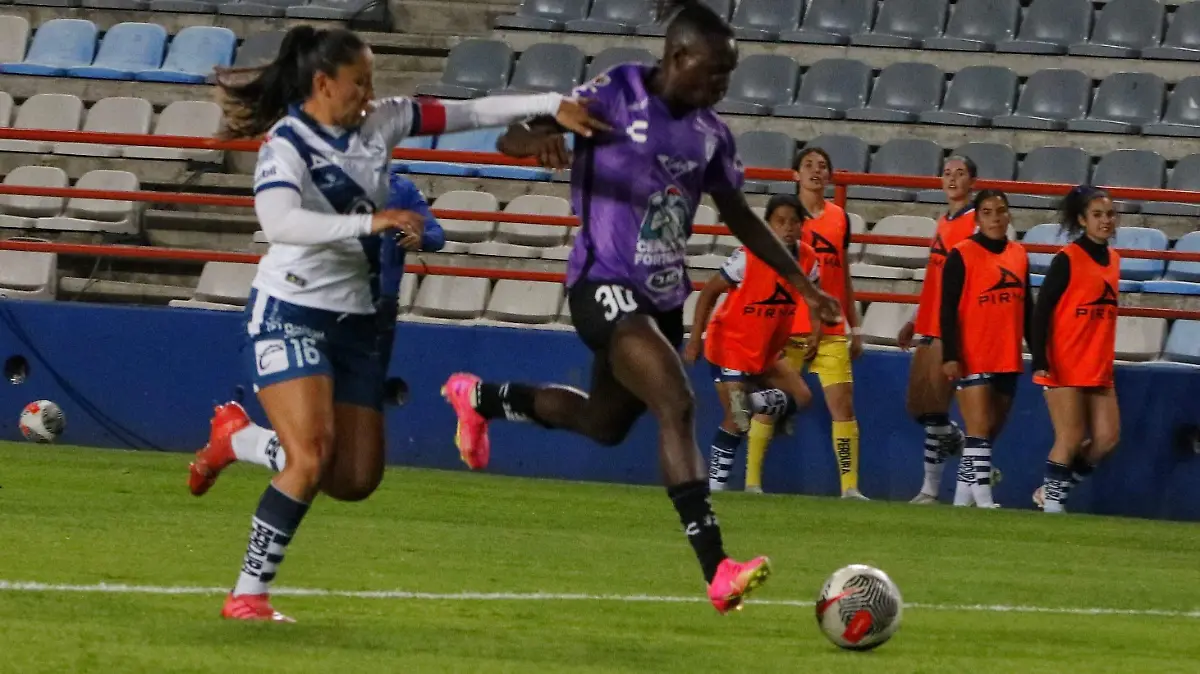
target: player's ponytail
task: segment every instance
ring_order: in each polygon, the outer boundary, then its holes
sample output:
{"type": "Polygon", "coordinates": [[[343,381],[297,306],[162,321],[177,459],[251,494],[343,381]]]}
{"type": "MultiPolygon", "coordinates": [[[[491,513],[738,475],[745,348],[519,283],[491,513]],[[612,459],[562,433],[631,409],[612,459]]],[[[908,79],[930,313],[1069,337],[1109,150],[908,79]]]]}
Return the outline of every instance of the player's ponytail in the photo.
{"type": "Polygon", "coordinates": [[[318,71],[334,76],[338,67],[352,63],[365,46],[357,35],[345,29],[317,29],[308,25],[299,25],[289,30],[285,36],[275,60],[263,67],[219,70],[216,78],[226,119],[225,138],[254,138],[264,133],[287,113],[288,106],[305,100],[312,94],[313,78],[318,71]]]}
{"type": "Polygon", "coordinates": [[[1059,227],[1072,239],[1082,234],[1084,227],[1081,221],[1085,219],[1088,207],[1092,201],[1101,198],[1108,198],[1108,193],[1097,187],[1089,185],[1079,185],[1071,189],[1061,202],[1059,212],[1059,227]]]}

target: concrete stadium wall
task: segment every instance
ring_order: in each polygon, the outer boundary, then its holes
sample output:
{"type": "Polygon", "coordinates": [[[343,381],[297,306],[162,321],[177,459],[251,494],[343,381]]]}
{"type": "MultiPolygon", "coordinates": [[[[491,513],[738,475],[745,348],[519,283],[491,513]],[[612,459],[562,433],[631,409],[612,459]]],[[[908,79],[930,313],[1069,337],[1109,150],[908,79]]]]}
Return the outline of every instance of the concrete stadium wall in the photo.
{"type": "MultiPolygon", "coordinates": [[[[248,409],[260,422],[265,418],[248,389],[239,314],[157,308],[0,301],[0,361],[21,355],[29,361],[29,377],[22,385],[0,382],[0,439],[18,440],[17,417],[24,404],[41,397],[57,401],[69,420],[62,442],[105,447],[154,447],[172,451],[190,451],[204,443],[212,404],[229,399],[238,387],[246,385],[248,409]]],[[[437,388],[453,371],[470,370],[487,377],[560,382],[587,388],[589,355],[571,333],[489,327],[401,324],[391,374],[404,376],[413,390],[407,406],[388,410],[388,456],[390,463],[446,469],[462,469],[453,445],[454,421],[437,388]]],[[[1200,457],[1175,447],[1173,438],[1179,426],[1200,421],[1200,374],[1174,365],[1118,366],[1124,439],[1115,456],[1072,496],[1072,510],[1143,517],[1200,520],[1200,457]]],[[[902,409],[909,357],[896,352],[873,351],[856,365],[857,404],[862,425],[861,489],[872,498],[908,499],[916,492],[922,476],[922,433],[902,409]]],[[[494,423],[492,471],[514,475],[651,484],[658,482],[654,424],[645,418],[622,447],[607,449],[567,434],[518,424],[494,423]]],[[[994,460],[1005,476],[997,491],[998,501],[1008,507],[1030,508],[1030,494],[1039,484],[1052,433],[1040,392],[1024,378],[1009,427],[998,441],[994,460]]],[[[819,395],[812,408],[799,419],[795,437],[777,439],[767,458],[764,483],[768,491],[831,495],[837,491],[828,418],[819,395]]],[[[706,447],[720,413],[705,365],[692,372],[699,402],[698,436],[706,447]]],[[[954,466],[947,469],[942,492],[951,494],[954,466]]]]}

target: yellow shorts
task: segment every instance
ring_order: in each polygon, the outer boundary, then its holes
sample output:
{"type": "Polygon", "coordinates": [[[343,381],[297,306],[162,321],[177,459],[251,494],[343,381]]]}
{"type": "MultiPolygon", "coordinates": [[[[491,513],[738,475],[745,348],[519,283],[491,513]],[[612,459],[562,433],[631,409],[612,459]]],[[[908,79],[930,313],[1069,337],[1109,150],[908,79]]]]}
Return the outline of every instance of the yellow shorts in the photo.
{"type": "Polygon", "coordinates": [[[798,338],[792,338],[784,351],[784,356],[792,367],[802,373],[806,371],[816,374],[823,389],[838,384],[853,383],[853,378],[848,338],[842,335],[826,335],[822,339],[815,358],[810,362],[804,361],[804,342],[798,338]]]}

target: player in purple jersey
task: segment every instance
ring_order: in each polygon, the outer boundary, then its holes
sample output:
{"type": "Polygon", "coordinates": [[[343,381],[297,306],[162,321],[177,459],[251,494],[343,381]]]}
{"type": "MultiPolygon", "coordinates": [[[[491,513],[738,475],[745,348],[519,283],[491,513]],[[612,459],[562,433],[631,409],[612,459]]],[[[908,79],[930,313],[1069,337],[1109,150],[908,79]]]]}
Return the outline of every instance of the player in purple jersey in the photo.
{"type": "MultiPolygon", "coordinates": [[[[671,14],[661,61],[657,66],[619,65],[575,91],[589,102],[590,111],[614,129],[589,139],[577,137],[572,170],[572,199],[582,224],[568,262],[568,299],[575,330],[594,354],[590,394],[562,386],[483,382],[472,374],[455,374],[442,390],[459,418],[457,441],[464,460],[473,468],[485,468],[489,457],[487,420],[502,418],[577,432],[607,446],[620,444],[638,418],[649,409],[660,427],[660,465],[668,491],[703,570],[710,600],[720,613],[739,607],[744,596],[769,575],[769,561],[763,556],[741,564],[726,556],[711,504],[704,462],[695,442],[693,391],[678,351],[683,337],[682,307],[692,288],[685,267],[686,243],[702,193],[710,193],[724,221],[748,249],[790,282],[825,321],[840,319],[838,302],[813,286],[783,244],[752,211],[741,192],[744,173],[729,129],[711,108],[724,97],[738,56],[731,26],[697,0],[677,1],[659,14],[671,14]]],[[[498,148],[511,156],[536,156],[546,165],[559,166],[567,159],[560,128],[547,119],[509,128],[498,148]]]]}

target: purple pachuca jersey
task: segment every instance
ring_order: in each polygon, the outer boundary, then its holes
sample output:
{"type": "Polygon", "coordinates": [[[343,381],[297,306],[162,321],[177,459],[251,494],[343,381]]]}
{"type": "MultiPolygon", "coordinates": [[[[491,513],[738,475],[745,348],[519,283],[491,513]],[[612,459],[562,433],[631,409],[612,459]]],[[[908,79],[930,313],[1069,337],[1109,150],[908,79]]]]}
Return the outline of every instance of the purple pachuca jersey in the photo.
{"type": "Polygon", "coordinates": [[[654,67],[624,63],[576,89],[574,95],[589,99],[591,112],[614,128],[589,140],[576,137],[571,189],[573,206],[582,223],[568,261],[567,287],[583,280],[623,283],[663,312],[683,305],[692,289],[685,270],[686,244],[702,194],[742,189],[744,173],[729,129],[713,110],[696,110],[676,119],[662,100],[646,91],[654,67]]]}

